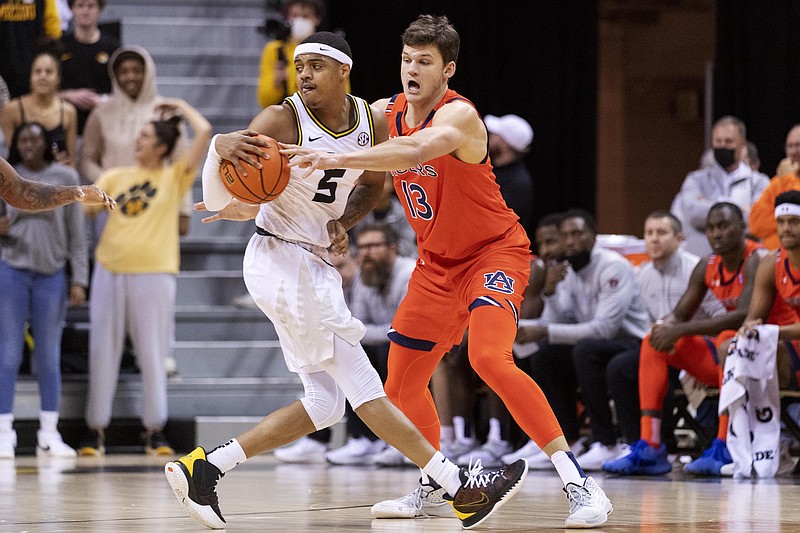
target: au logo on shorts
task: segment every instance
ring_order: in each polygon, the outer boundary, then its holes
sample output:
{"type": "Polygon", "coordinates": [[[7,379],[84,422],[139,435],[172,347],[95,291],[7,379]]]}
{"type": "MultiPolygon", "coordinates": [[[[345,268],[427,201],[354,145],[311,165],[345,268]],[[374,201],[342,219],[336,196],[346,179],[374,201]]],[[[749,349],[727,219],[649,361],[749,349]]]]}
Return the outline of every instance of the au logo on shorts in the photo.
{"type": "Polygon", "coordinates": [[[514,294],[514,286],[515,280],[507,275],[502,270],[498,270],[492,273],[488,273],[484,274],[485,280],[486,280],[484,285],[487,289],[503,293],[504,294],[514,294]]]}

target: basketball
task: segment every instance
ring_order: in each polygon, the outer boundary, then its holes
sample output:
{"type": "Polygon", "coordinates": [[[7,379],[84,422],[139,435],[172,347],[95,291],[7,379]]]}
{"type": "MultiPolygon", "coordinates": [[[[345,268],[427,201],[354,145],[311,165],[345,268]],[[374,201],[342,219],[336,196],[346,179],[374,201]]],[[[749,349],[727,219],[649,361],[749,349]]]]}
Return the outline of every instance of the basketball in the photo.
{"type": "Polygon", "coordinates": [[[290,175],[289,158],[279,152],[279,146],[275,140],[265,135],[258,136],[271,145],[267,148],[260,147],[261,151],[270,157],[258,157],[258,162],[262,165],[261,169],[248,165],[245,161],[240,161],[241,165],[246,169],[247,175],[240,174],[231,162],[223,159],[220,170],[222,181],[228,191],[237,199],[248,204],[260,204],[270,202],[279,196],[288,184],[290,175]]]}

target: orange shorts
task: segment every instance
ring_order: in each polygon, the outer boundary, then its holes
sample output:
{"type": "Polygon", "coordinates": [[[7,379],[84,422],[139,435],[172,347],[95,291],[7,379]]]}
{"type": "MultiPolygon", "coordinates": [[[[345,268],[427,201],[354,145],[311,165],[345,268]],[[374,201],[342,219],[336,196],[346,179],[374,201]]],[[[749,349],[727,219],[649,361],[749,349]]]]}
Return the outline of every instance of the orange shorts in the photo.
{"type": "Polygon", "coordinates": [[[460,344],[468,324],[470,311],[478,306],[489,305],[506,309],[514,320],[518,320],[519,309],[530,274],[530,253],[527,238],[523,242],[515,238],[509,246],[508,239],[504,240],[504,247],[491,249],[465,261],[445,265],[429,257],[421,256],[411,277],[407,294],[396,312],[389,335],[391,341],[408,348],[424,351],[430,351],[439,346],[449,349],[460,344]]]}

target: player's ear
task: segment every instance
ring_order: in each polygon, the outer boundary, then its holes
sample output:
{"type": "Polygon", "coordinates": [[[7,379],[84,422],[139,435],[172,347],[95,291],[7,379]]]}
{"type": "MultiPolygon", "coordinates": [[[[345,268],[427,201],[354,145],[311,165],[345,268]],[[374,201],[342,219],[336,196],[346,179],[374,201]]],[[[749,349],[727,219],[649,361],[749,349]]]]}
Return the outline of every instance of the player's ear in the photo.
{"type": "Polygon", "coordinates": [[[340,69],[340,74],[342,78],[348,78],[350,74],[351,67],[349,65],[345,64],[341,64],[340,69]]]}
{"type": "Polygon", "coordinates": [[[456,69],[456,64],[454,61],[450,61],[446,66],[444,70],[444,76],[449,79],[448,80],[454,76],[456,69]]]}

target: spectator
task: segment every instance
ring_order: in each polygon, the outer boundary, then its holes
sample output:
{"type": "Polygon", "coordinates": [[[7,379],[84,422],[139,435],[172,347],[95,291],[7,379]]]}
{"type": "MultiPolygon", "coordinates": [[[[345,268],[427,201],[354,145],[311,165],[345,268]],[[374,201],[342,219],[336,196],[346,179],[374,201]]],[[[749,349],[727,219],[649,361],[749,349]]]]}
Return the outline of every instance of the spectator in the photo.
{"type": "Polygon", "coordinates": [[[596,230],[594,218],[583,210],[569,210],[559,227],[563,243],[566,262],[549,269],[542,294],[545,304],[543,324],[519,328],[518,342],[540,342],[540,350],[531,356],[531,370],[535,381],[541,385],[560,421],[569,442],[577,440],[577,384],[580,388],[591,422],[593,445],[576,459],[584,470],[600,470],[603,462],[622,453],[623,447],[618,443],[608,402],[608,387],[605,381],[605,367],[616,354],[638,347],[646,332],[648,323],[646,312],[641,302],[633,268],[627,260],[617,253],[595,246],[596,230]]]}
{"type": "Polygon", "coordinates": [[[499,117],[488,115],[484,119],[489,135],[489,154],[500,191],[508,206],[517,214],[523,227],[528,230],[531,222],[533,207],[533,179],[524,163],[524,156],[529,152],[534,135],[533,131],[529,123],[517,115],[510,114],[499,117]]]}
{"type": "Polygon", "coordinates": [[[766,248],[772,250],[778,248],[779,244],[776,221],[774,213],[776,197],[783,192],[791,190],[800,190],[800,178],[798,178],[798,168],[800,168],[800,123],[790,129],[787,135],[785,148],[787,157],[779,164],[775,177],[770,181],[769,185],[754,204],[750,215],[749,230],[753,235],[761,239],[766,248]]]}
{"type": "Polygon", "coordinates": [[[280,104],[284,99],[297,91],[297,85],[292,60],[297,44],[316,31],[325,16],[326,8],[324,0],[289,0],[285,5],[285,23],[287,27],[288,35],[282,31],[271,41],[266,44],[262,52],[260,63],[260,71],[258,83],[258,100],[261,106],[265,108],[271,105],[280,104]]]}
{"type": "Polygon", "coordinates": [[[34,57],[30,74],[31,92],[11,100],[3,110],[0,122],[5,138],[10,138],[15,128],[24,123],[34,121],[44,125],[48,145],[55,155],[55,160],[60,163],[73,166],[76,155],[77,129],[77,116],[75,107],[59,97],[58,92],[61,76],[60,60],[51,52],[41,52],[34,57]]]}
{"type": "MultiPolygon", "coordinates": [[[[710,208],[705,226],[714,254],[697,264],[691,276],[686,290],[671,312],[654,325],[642,344],[639,367],[639,392],[641,404],[641,438],[632,446],[629,455],[604,463],[604,470],[623,475],[639,474],[656,475],[668,473],[671,469],[665,446],[661,441],[661,414],[666,393],[668,366],[683,369],[700,382],[713,387],[720,387],[721,379],[717,351],[733,336],[745,317],[750,301],[756,268],[760,259],[766,252],[756,243],[746,239],[744,217],[738,205],[721,201],[710,208]],[[728,312],[706,319],[692,319],[708,291],[712,291],[728,312]]],[[[727,432],[727,415],[720,416],[717,437],[700,457],[685,467],[687,473],[719,476],[724,465],[732,462],[725,443],[727,432]]],[[[792,310],[775,305],[770,322],[780,324],[796,318],[792,310]]]]}
{"type": "MultiPolygon", "coordinates": [[[[416,236],[405,216],[403,208],[395,192],[392,175],[387,172],[382,196],[375,208],[364,217],[348,234],[353,238],[359,234],[362,227],[375,224],[385,224],[390,226],[397,236],[397,253],[404,257],[417,258],[417,249],[416,236]]],[[[357,254],[357,249],[353,248],[352,253],[357,254]]],[[[352,238],[354,244],[356,239],[352,238]]]]}
{"type": "Polygon", "coordinates": [[[60,38],[62,34],[61,25],[55,0],[29,0],[22,2],[18,0],[0,0],[0,71],[0,75],[8,85],[11,97],[15,98],[30,92],[30,72],[33,61],[38,51],[50,41],[54,41],[60,38]]]}
{"type": "Polygon", "coordinates": [[[167,420],[167,393],[165,359],[169,349],[173,330],[176,281],[175,276],[179,269],[178,216],[181,199],[192,185],[211,136],[211,126],[201,114],[181,99],[167,99],[156,112],[183,114],[194,132],[193,142],[173,164],[165,165],[179,138],[179,116],[147,123],[135,141],[136,166],[114,168],[102,174],[98,182],[113,197],[117,198],[118,209],[112,212],[97,248],[91,289],[90,314],[89,380],[86,419],[92,433],[82,446],[81,454],[101,456],[104,452],[104,433],[110,421],[126,330],[130,333],[143,379],[143,422],[146,432],[145,451],[154,454],[173,454],[162,432],[167,420]]]}
{"type": "Polygon", "coordinates": [[[74,105],[78,111],[78,136],[82,135],[89,114],[112,90],[108,66],[109,58],[121,44],[115,37],[102,33],[98,25],[99,18],[106,4],[106,0],[69,0],[69,7],[73,16],[74,24],[73,31],[65,35],[61,41],[62,79],[60,96],[74,105]]]}
{"type": "MultiPolygon", "coordinates": [[[[0,220],[0,344],[0,458],[13,458],[17,435],[12,429],[15,384],[22,360],[25,322],[29,321],[35,342],[32,355],[36,363],[41,405],[36,455],[73,458],[77,452],[64,443],[57,427],[61,394],[61,339],[69,293],[69,305],[81,305],[85,300],[88,281],[88,259],[84,228],[84,216],[80,205],[71,204],[43,214],[11,208],[0,220]],[[66,265],[69,261],[69,276],[66,265]]],[[[12,137],[9,161],[20,175],[29,180],[56,185],[78,185],[78,175],[74,169],[54,162],[54,155],[47,144],[44,126],[37,123],[25,123],[16,128],[12,137]]]]}
{"type": "Polygon", "coordinates": [[[688,251],[700,256],[710,254],[710,248],[705,235],[705,222],[710,206],[721,201],[729,201],[740,207],[747,220],[752,206],[769,184],[769,177],[752,170],[744,160],[746,153],[746,129],[744,123],[736,117],[726,116],[716,121],[712,130],[712,146],[714,151],[715,165],[688,173],[679,192],[681,220],[686,237],[686,246],[688,251]]]}

